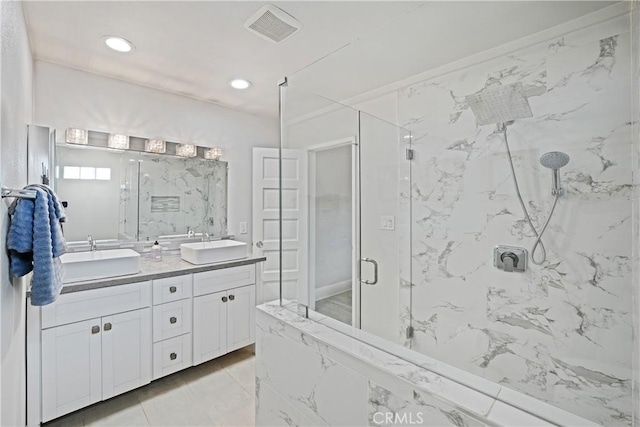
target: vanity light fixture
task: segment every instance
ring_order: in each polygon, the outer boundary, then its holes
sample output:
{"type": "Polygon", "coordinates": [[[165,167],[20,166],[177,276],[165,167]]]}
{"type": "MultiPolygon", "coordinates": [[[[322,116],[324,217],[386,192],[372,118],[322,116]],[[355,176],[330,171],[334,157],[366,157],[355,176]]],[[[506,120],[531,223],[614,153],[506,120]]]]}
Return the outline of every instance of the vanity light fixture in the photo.
{"type": "Polygon", "coordinates": [[[121,37],[115,36],[106,36],[102,38],[106,45],[113,50],[123,53],[127,53],[132,51],[134,47],[132,43],[125,39],[121,37]]]}
{"type": "Polygon", "coordinates": [[[88,133],[86,129],[72,128],[66,128],[65,139],[67,143],[73,144],[88,145],[88,133]]]}
{"type": "Polygon", "coordinates": [[[235,89],[241,90],[248,89],[252,84],[251,82],[245,79],[234,79],[230,81],[230,85],[235,89]]]}
{"type": "Polygon", "coordinates": [[[216,147],[215,148],[211,148],[207,149],[204,150],[204,158],[208,160],[220,160],[222,156],[223,152],[222,148],[216,147]]]}
{"type": "Polygon", "coordinates": [[[176,155],[182,157],[195,157],[197,154],[197,146],[192,144],[178,144],[176,147],[176,155]]]}
{"type": "Polygon", "coordinates": [[[158,139],[149,139],[145,141],[145,150],[146,152],[155,153],[159,153],[161,154],[166,153],[166,141],[158,139]]]}
{"type": "Polygon", "coordinates": [[[129,136],[122,134],[110,134],[108,140],[108,147],[115,149],[120,149],[124,150],[129,149],[129,136]]]}

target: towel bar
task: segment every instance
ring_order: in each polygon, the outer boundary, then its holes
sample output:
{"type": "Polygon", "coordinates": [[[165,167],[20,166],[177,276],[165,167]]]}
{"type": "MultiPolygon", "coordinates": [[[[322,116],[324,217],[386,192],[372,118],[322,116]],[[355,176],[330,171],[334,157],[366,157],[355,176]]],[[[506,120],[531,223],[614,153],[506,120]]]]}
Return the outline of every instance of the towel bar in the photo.
{"type": "Polygon", "coordinates": [[[9,197],[13,197],[31,199],[35,199],[37,194],[35,190],[29,190],[19,189],[21,190],[14,189],[10,189],[2,186],[1,191],[1,197],[4,198],[9,197]]]}

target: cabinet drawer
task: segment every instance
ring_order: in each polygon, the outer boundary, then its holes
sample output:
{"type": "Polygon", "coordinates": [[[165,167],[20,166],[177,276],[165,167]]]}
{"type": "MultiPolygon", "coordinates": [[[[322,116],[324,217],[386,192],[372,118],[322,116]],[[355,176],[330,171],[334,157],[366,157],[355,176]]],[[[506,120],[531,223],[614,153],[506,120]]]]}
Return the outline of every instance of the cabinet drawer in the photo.
{"type": "Polygon", "coordinates": [[[185,300],[177,301],[164,304],[153,307],[153,341],[157,342],[191,332],[191,328],[192,320],[191,316],[192,308],[192,302],[190,298],[185,300]]]}
{"type": "Polygon", "coordinates": [[[191,297],[192,293],[192,274],[186,275],[178,276],[154,280],[152,281],[153,297],[153,304],[156,305],[168,302],[175,301],[191,297]]]}
{"type": "Polygon", "coordinates": [[[254,284],[255,282],[255,265],[244,266],[229,268],[197,273],[193,275],[194,296],[204,295],[227,290],[227,289],[254,284]]]}
{"type": "Polygon", "coordinates": [[[192,366],[192,334],[186,334],[153,344],[153,378],[154,380],[186,368],[192,366]]]}
{"type": "Polygon", "coordinates": [[[151,282],[147,281],[124,285],[114,286],[84,291],[75,292],[61,295],[55,303],[42,307],[42,329],[52,327],[124,312],[151,306],[151,282]]]}

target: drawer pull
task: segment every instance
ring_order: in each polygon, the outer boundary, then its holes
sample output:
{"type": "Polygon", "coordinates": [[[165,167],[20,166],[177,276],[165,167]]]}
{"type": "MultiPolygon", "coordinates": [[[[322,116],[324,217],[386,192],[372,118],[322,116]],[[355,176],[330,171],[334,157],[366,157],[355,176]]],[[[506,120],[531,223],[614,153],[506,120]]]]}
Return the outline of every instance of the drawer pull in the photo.
{"type": "Polygon", "coordinates": [[[225,303],[227,302],[228,298],[225,296],[222,297],[222,302],[225,303]]]}
{"type": "Polygon", "coordinates": [[[233,295],[229,295],[229,300],[232,301],[235,299],[235,295],[231,294],[233,295]]]}
{"type": "Polygon", "coordinates": [[[91,333],[94,334],[96,334],[100,332],[100,327],[98,326],[93,326],[91,329],[91,333]]]}
{"type": "Polygon", "coordinates": [[[177,358],[177,354],[174,352],[173,351],[170,355],[170,360],[175,360],[177,358]]]}
{"type": "Polygon", "coordinates": [[[176,286],[172,286],[169,289],[171,294],[172,293],[176,293],[177,291],[177,290],[176,286]]]}
{"type": "Polygon", "coordinates": [[[176,317],[172,317],[169,319],[171,324],[175,324],[177,322],[177,318],[176,317]]]}
{"type": "Polygon", "coordinates": [[[105,331],[110,331],[112,328],[112,324],[110,323],[105,323],[104,328],[105,331]]]}

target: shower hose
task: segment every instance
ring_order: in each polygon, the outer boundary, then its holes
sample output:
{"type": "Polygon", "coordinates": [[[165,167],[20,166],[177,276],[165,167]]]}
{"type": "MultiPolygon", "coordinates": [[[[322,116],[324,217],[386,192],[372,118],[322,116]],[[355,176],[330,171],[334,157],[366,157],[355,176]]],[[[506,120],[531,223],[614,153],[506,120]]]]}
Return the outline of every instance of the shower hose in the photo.
{"type": "Polygon", "coordinates": [[[559,193],[555,194],[553,204],[550,212],[542,228],[539,233],[534,226],[520,192],[519,186],[509,146],[507,134],[507,128],[506,124],[499,124],[497,129],[503,133],[504,141],[508,156],[509,163],[517,196],[525,217],[536,238],[531,250],[531,260],[534,264],[539,265],[543,264],[546,260],[547,256],[545,247],[541,239],[552,217],[560,195],[559,193]],[[542,259],[537,260],[535,255],[539,247],[542,259]]]}

